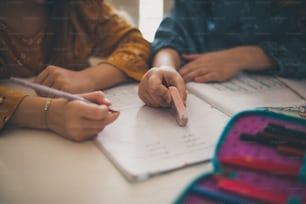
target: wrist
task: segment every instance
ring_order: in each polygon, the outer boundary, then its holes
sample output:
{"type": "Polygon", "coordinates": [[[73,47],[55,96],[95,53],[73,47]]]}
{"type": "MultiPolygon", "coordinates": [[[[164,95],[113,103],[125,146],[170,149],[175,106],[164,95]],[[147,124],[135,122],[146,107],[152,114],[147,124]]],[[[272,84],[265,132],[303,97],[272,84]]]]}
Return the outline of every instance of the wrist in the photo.
{"type": "Polygon", "coordinates": [[[174,66],[166,65],[161,65],[157,67],[157,68],[165,70],[169,70],[174,71],[172,70],[176,71],[177,70],[174,66]]]}
{"type": "Polygon", "coordinates": [[[237,58],[236,59],[241,63],[237,63],[240,65],[238,65],[240,70],[257,71],[274,68],[276,66],[275,65],[272,59],[267,55],[265,53],[263,49],[257,46],[240,46],[242,47],[232,48],[235,50],[237,58]]]}
{"type": "Polygon", "coordinates": [[[33,128],[42,129],[46,129],[46,119],[47,121],[50,113],[51,104],[48,101],[49,99],[42,97],[30,96],[26,96],[19,105],[10,121],[11,123],[19,126],[33,128]]]}
{"type": "MultiPolygon", "coordinates": [[[[51,99],[51,104],[50,104],[47,112],[45,112],[45,127],[50,130],[55,130],[58,125],[59,127],[64,120],[65,120],[64,117],[63,113],[68,110],[65,110],[65,103],[66,105],[68,101],[65,99],[61,98],[57,98],[55,99],[51,99]]],[[[45,104],[45,108],[47,106],[48,100],[47,100],[45,104]]]]}
{"type": "Polygon", "coordinates": [[[181,63],[181,59],[179,54],[176,49],[170,48],[164,48],[160,50],[159,50],[154,57],[153,61],[153,65],[154,67],[158,67],[167,66],[172,67],[176,70],[178,70],[180,67],[181,63]]]}
{"type": "Polygon", "coordinates": [[[82,87],[84,87],[81,93],[84,93],[89,92],[95,90],[97,90],[97,86],[96,81],[97,80],[95,74],[94,75],[95,71],[93,68],[94,67],[89,67],[83,70],[79,71],[79,75],[80,75],[81,82],[79,82],[77,83],[82,84],[82,87]]]}
{"type": "Polygon", "coordinates": [[[90,67],[84,70],[85,75],[88,79],[88,83],[91,88],[91,90],[89,91],[99,90],[113,86],[113,85],[127,81],[128,77],[118,68],[113,65],[105,63],[100,63],[100,64],[90,67]]]}

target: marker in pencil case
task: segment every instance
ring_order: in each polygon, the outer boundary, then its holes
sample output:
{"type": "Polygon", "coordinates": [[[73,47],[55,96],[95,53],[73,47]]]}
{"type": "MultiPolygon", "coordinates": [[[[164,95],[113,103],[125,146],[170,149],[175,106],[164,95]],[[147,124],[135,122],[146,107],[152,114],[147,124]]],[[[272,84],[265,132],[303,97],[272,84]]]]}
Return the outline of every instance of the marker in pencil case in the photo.
{"type": "Polygon", "coordinates": [[[172,86],[170,86],[169,89],[173,101],[173,105],[175,109],[176,113],[176,120],[178,125],[182,126],[186,126],[188,122],[188,118],[186,109],[182,99],[176,87],[172,86]]]}
{"type": "Polygon", "coordinates": [[[287,136],[298,139],[305,141],[306,141],[306,131],[302,131],[291,128],[281,125],[273,123],[269,123],[265,128],[264,130],[267,132],[273,133],[281,135],[287,136]]]}
{"type": "Polygon", "coordinates": [[[276,150],[281,153],[289,155],[296,156],[304,157],[306,154],[305,150],[302,150],[286,146],[282,145],[280,145],[276,147],[276,150]]]}
{"type": "Polygon", "coordinates": [[[251,143],[255,142],[254,143],[262,144],[263,145],[275,147],[281,144],[284,144],[282,143],[281,143],[277,140],[268,139],[263,137],[258,137],[257,135],[253,135],[246,133],[241,133],[239,137],[240,140],[243,141],[249,142],[251,143]]]}
{"type": "Polygon", "coordinates": [[[296,178],[299,174],[301,167],[301,165],[286,164],[282,163],[278,163],[274,161],[269,161],[258,159],[251,157],[236,156],[232,156],[230,157],[221,157],[219,160],[221,164],[223,164],[235,166],[252,170],[265,172],[268,173],[276,175],[283,175],[296,178]]]}
{"type": "Polygon", "coordinates": [[[305,150],[306,150],[306,141],[303,141],[290,136],[288,136],[277,134],[272,133],[263,131],[261,131],[256,134],[257,137],[260,137],[264,139],[278,141],[278,143],[283,145],[287,145],[298,148],[305,150]]]}
{"type": "Polygon", "coordinates": [[[287,195],[269,190],[264,189],[257,186],[240,181],[236,179],[231,179],[223,176],[217,175],[215,175],[214,178],[217,182],[220,189],[239,195],[243,196],[248,197],[255,200],[271,203],[277,203],[281,204],[283,203],[287,203],[288,199],[289,199],[289,195],[287,195]]]}
{"type": "Polygon", "coordinates": [[[279,153],[295,156],[299,156],[302,157],[305,155],[305,151],[303,149],[294,147],[287,144],[288,145],[284,145],[282,141],[281,143],[277,140],[268,139],[263,137],[258,137],[255,135],[253,135],[245,133],[241,133],[240,136],[240,140],[251,143],[254,143],[272,147],[276,149],[279,153]]]}

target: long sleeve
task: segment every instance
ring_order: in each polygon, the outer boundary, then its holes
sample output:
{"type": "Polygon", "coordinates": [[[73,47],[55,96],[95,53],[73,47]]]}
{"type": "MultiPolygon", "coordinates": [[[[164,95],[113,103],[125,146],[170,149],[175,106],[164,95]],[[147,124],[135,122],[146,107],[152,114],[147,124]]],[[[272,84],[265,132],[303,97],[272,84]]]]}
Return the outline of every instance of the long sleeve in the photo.
{"type": "Polygon", "coordinates": [[[276,10],[274,14],[270,14],[270,19],[267,20],[263,19],[262,21],[270,22],[266,25],[270,28],[276,25],[280,25],[274,30],[277,32],[272,32],[273,34],[267,38],[263,40],[258,41],[256,44],[263,49],[268,56],[276,63],[278,69],[271,70],[267,72],[270,73],[285,77],[302,78],[306,78],[306,58],[305,60],[306,52],[306,42],[305,23],[302,19],[301,13],[305,12],[306,3],[302,1],[302,4],[293,4],[285,8],[280,9],[276,10]]]}
{"type": "Polygon", "coordinates": [[[285,39],[278,41],[264,41],[258,44],[265,52],[268,56],[276,62],[278,69],[271,71],[267,71],[270,73],[285,77],[302,78],[306,78],[306,58],[305,60],[306,52],[306,38],[304,35],[304,39],[299,37],[288,37],[285,39]]]}
{"type": "Polygon", "coordinates": [[[288,77],[301,78],[306,78],[306,61],[305,57],[306,37],[305,30],[303,33],[299,24],[300,15],[298,15],[303,6],[294,4],[290,6],[282,8],[276,6],[277,1],[270,1],[265,4],[259,4],[254,1],[236,1],[236,3],[228,4],[226,0],[217,1],[185,0],[175,0],[174,5],[169,15],[164,18],[157,31],[152,46],[152,51],[150,57],[151,60],[159,49],[170,47],[176,49],[180,54],[185,53],[206,53],[212,51],[224,50],[240,46],[256,46],[261,47],[270,58],[276,63],[277,69],[262,72],[267,73],[288,77]]]}
{"type": "MultiPolygon", "coordinates": [[[[148,70],[148,61],[150,49],[150,43],[144,39],[141,33],[137,28],[133,27],[122,18],[116,14],[112,8],[108,4],[104,3],[102,11],[103,12],[102,17],[97,24],[94,29],[96,34],[96,39],[94,39],[95,44],[94,51],[94,55],[102,57],[102,63],[107,63],[113,65],[125,73],[130,77],[136,80],[140,80],[145,72],[148,70]]],[[[87,13],[88,17],[93,14],[87,13]]]]}
{"type": "Polygon", "coordinates": [[[207,2],[203,1],[187,0],[175,0],[172,8],[169,14],[165,16],[158,28],[155,34],[155,37],[151,47],[150,61],[159,50],[163,48],[172,48],[178,51],[179,54],[201,52],[203,45],[203,40],[202,34],[205,33],[207,28],[203,26],[207,20],[207,16],[209,13],[207,2]]]}
{"type": "MultiPolygon", "coordinates": [[[[9,89],[1,84],[0,85],[0,130],[2,130],[5,125],[10,119],[18,106],[23,99],[26,95],[16,91],[9,89]]],[[[8,71],[5,65],[5,64],[4,60],[2,56],[0,56],[0,78],[3,79],[7,77],[7,73],[8,71]]]]}
{"type": "Polygon", "coordinates": [[[5,125],[10,119],[14,113],[20,103],[24,98],[27,95],[13,90],[8,89],[7,87],[1,86],[0,87],[0,129],[2,130],[5,125]]]}

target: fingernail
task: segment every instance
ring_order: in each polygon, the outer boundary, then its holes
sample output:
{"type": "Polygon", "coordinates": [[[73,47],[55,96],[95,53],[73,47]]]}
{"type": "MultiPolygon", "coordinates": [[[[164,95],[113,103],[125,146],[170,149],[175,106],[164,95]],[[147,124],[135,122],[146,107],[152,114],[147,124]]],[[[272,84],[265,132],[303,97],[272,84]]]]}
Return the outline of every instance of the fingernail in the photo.
{"type": "Polygon", "coordinates": [[[113,113],[115,113],[119,112],[119,111],[112,108],[113,107],[108,107],[109,111],[113,113]]]}
{"type": "Polygon", "coordinates": [[[111,102],[108,98],[104,98],[104,101],[108,103],[112,103],[111,102]]]}

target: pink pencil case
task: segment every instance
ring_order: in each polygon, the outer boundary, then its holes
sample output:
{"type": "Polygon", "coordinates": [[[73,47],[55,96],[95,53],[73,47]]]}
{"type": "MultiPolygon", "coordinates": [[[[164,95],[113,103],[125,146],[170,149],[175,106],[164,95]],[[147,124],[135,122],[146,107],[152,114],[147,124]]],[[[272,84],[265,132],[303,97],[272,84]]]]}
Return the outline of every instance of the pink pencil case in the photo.
{"type": "Polygon", "coordinates": [[[214,171],[200,176],[190,183],[176,200],[175,203],[180,204],[219,203],[235,203],[233,204],[257,203],[261,204],[268,203],[276,203],[297,204],[306,203],[306,120],[268,111],[254,110],[239,113],[232,117],[224,129],[215,150],[214,156],[212,160],[214,167],[214,171]]]}

